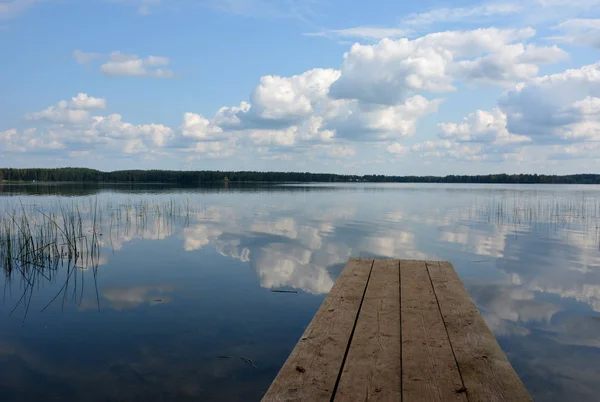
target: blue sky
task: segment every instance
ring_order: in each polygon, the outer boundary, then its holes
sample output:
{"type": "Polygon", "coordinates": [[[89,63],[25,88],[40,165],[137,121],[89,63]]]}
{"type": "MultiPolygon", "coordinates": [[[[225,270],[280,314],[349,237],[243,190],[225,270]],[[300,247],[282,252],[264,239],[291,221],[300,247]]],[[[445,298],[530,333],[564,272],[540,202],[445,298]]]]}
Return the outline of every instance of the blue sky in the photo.
{"type": "Polygon", "coordinates": [[[319,171],[346,173],[425,174],[519,172],[558,173],[597,172],[600,163],[600,0],[545,0],[510,2],[424,2],[303,0],[0,0],[0,166],[17,167],[83,166],[108,170],[136,168],[319,171]]]}

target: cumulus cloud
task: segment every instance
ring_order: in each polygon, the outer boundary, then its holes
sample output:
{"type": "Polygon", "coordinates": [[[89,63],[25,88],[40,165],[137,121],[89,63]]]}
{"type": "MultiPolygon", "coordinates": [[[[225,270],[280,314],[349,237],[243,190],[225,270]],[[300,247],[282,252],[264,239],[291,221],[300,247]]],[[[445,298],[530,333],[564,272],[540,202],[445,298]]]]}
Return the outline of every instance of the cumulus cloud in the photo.
{"type": "Polygon", "coordinates": [[[331,86],[330,95],[335,99],[355,99],[368,103],[393,105],[402,102],[418,90],[423,90],[435,92],[446,92],[455,89],[451,84],[452,80],[446,71],[446,67],[450,60],[450,54],[441,54],[432,49],[419,49],[414,41],[404,39],[396,40],[384,39],[377,44],[370,46],[354,44],[349,52],[345,54],[341,77],[331,86]]]}
{"type": "Polygon", "coordinates": [[[219,138],[223,130],[200,115],[192,113],[185,113],[184,118],[184,122],[181,128],[183,136],[198,140],[210,140],[219,138]]]}
{"type": "Polygon", "coordinates": [[[29,121],[44,121],[51,124],[41,131],[34,128],[25,131],[21,134],[14,133],[4,136],[4,141],[9,142],[14,147],[37,149],[69,149],[76,156],[80,156],[92,149],[103,147],[105,151],[129,154],[144,152],[165,147],[174,140],[177,135],[174,130],[161,124],[134,124],[124,121],[120,114],[115,113],[104,116],[100,115],[92,115],[90,111],[99,111],[106,108],[106,99],[93,97],[84,93],[80,93],[69,101],[62,101],[40,112],[31,113],[25,116],[29,121]]]}
{"type": "Polygon", "coordinates": [[[105,98],[99,98],[91,97],[84,93],[80,93],[75,97],[73,97],[69,104],[70,108],[83,110],[106,109],[107,106],[105,98]]]}
{"type": "Polygon", "coordinates": [[[237,114],[237,118],[248,121],[257,120],[278,123],[286,125],[296,122],[311,115],[320,102],[324,100],[332,83],[336,81],[340,75],[339,71],[332,69],[314,69],[301,74],[290,77],[268,76],[261,77],[259,85],[253,91],[250,97],[250,108],[244,113],[237,114]]]}
{"type": "Polygon", "coordinates": [[[43,120],[58,123],[63,123],[67,124],[80,123],[88,121],[90,116],[89,111],[85,110],[68,108],[68,107],[60,105],[55,106],[51,106],[44,110],[39,112],[32,113],[26,116],[27,119],[32,120],[43,120]]]}
{"type": "Polygon", "coordinates": [[[336,131],[337,136],[354,140],[379,141],[411,136],[415,134],[417,120],[426,114],[437,111],[441,99],[431,100],[419,95],[415,95],[403,103],[392,106],[372,104],[355,101],[346,102],[328,121],[327,127],[336,131]]]}
{"type": "Polygon", "coordinates": [[[106,99],[91,97],[84,93],[79,93],[77,96],[72,98],[70,102],[64,100],[57,103],[57,104],[39,112],[32,113],[25,116],[27,120],[41,120],[63,124],[70,124],[83,123],[90,120],[90,110],[106,108],[106,99]]]}
{"type": "Polygon", "coordinates": [[[430,34],[413,40],[404,38],[398,40],[384,39],[375,45],[354,44],[349,52],[345,54],[340,77],[330,88],[330,97],[338,99],[356,99],[364,102],[393,105],[401,102],[418,92],[426,92],[443,93],[455,90],[453,83],[457,76],[469,82],[503,85],[509,82],[534,76],[537,72],[537,63],[546,63],[558,61],[565,57],[564,52],[556,47],[540,47],[513,42],[530,38],[536,33],[530,28],[517,30],[489,28],[469,31],[450,31],[430,34]],[[467,58],[481,56],[471,61],[467,58]]]}
{"type": "MultiPolygon", "coordinates": [[[[551,125],[546,116],[571,122],[555,137],[565,142],[567,137],[589,142],[597,136],[598,96],[588,82],[580,85],[582,92],[563,105],[567,98],[539,92],[544,77],[535,78],[540,64],[557,62],[566,58],[566,52],[555,46],[543,46],[527,43],[536,33],[532,28],[516,29],[485,28],[466,31],[449,31],[429,34],[415,39],[384,39],[372,45],[354,44],[345,55],[340,69],[316,68],[291,76],[266,75],[261,78],[246,100],[232,106],[223,106],[211,115],[188,111],[182,117],[182,124],[173,128],[156,123],[142,124],[129,123],[118,113],[106,114],[92,113],[106,108],[106,100],[82,94],[27,116],[30,121],[45,121],[59,125],[53,132],[65,144],[78,144],[79,148],[70,151],[88,151],[86,147],[104,146],[126,153],[157,152],[186,152],[185,159],[191,161],[206,158],[230,157],[239,151],[265,159],[288,159],[300,155],[331,160],[356,157],[355,142],[384,149],[397,157],[416,151],[424,156],[446,156],[451,159],[499,161],[519,157],[522,144],[537,144],[539,135],[528,130],[537,123],[551,125]],[[462,121],[439,123],[438,140],[418,140],[412,145],[404,145],[402,141],[417,134],[421,119],[439,110],[446,95],[464,83],[506,86],[511,85],[512,89],[506,92],[495,109],[474,111],[462,121]],[[519,108],[547,111],[534,122],[536,114],[519,108]]],[[[170,70],[162,70],[171,64],[169,58],[157,56],[140,57],[136,55],[117,52],[105,55],[76,51],[73,56],[80,64],[96,63],[105,74],[135,76],[174,76],[170,70]]],[[[572,92],[576,86],[567,85],[572,92]]]]}
{"type": "Polygon", "coordinates": [[[4,151],[25,153],[23,152],[33,153],[46,150],[62,150],[66,148],[65,144],[61,142],[59,138],[55,135],[53,133],[43,136],[39,134],[37,129],[33,128],[20,131],[16,129],[12,129],[0,132],[0,148],[4,151]]]}
{"type": "Polygon", "coordinates": [[[539,70],[538,65],[543,64],[556,63],[566,59],[568,55],[566,52],[556,46],[546,47],[539,47],[535,45],[526,45],[520,44],[508,45],[494,53],[483,56],[473,60],[465,60],[458,62],[456,69],[456,73],[467,81],[474,83],[478,83],[496,85],[512,85],[515,81],[526,80],[537,75],[539,70]]]}
{"type": "Polygon", "coordinates": [[[499,107],[490,111],[478,110],[468,115],[460,123],[446,122],[438,124],[440,141],[427,141],[413,146],[412,150],[421,152],[423,156],[443,156],[466,160],[496,160],[521,159],[523,146],[553,146],[547,158],[552,160],[592,158],[598,157],[598,146],[596,142],[600,140],[600,63],[558,73],[534,78],[515,85],[512,89],[505,91],[499,101],[499,107]]]}
{"type": "Polygon", "coordinates": [[[134,153],[141,148],[142,140],[148,139],[154,146],[159,147],[164,146],[168,139],[173,136],[173,129],[160,124],[150,124],[136,125],[123,121],[121,115],[117,114],[112,114],[106,117],[99,116],[94,118],[94,121],[90,127],[90,131],[109,138],[116,139],[123,139],[130,140],[127,145],[127,153],[134,153]],[[136,140],[139,142],[131,141],[136,140]]]}
{"type": "Polygon", "coordinates": [[[73,55],[78,64],[88,64],[98,60],[102,61],[99,68],[105,75],[112,76],[146,77],[165,78],[173,78],[177,76],[172,70],[164,67],[168,66],[171,62],[169,58],[161,56],[150,56],[142,58],[134,54],[129,54],[118,51],[105,55],[98,53],[87,53],[80,50],[74,50],[73,55]]]}
{"type": "Polygon", "coordinates": [[[527,135],[539,142],[569,142],[591,140],[600,140],[600,62],[577,69],[571,69],[560,73],[538,77],[517,85],[502,96],[498,104],[507,117],[507,128],[511,133],[527,135]]]}
{"type": "MultiPolygon", "coordinates": [[[[496,145],[519,144],[532,141],[529,137],[521,135],[517,135],[509,133],[506,127],[507,123],[507,117],[500,109],[494,109],[490,112],[479,110],[470,114],[460,123],[442,123],[438,124],[440,131],[440,137],[447,139],[451,139],[457,142],[465,142],[484,143],[496,145]]],[[[438,141],[437,143],[425,143],[426,146],[437,144],[443,148],[449,148],[449,141],[438,141]]]]}
{"type": "Polygon", "coordinates": [[[293,146],[296,142],[295,136],[296,130],[296,126],[281,130],[250,130],[250,137],[255,144],[272,146],[277,147],[289,147],[293,146]]]}
{"type": "Polygon", "coordinates": [[[515,158],[519,151],[519,147],[532,141],[529,137],[510,133],[507,129],[507,117],[500,109],[496,108],[491,111],[478,110],[470,114],[459,123],[438,123],[440,141],[427,141],[413,145],[410,150],[421,153],[423,157],[445,157],[465,161],[500,161],[515,158]]]}

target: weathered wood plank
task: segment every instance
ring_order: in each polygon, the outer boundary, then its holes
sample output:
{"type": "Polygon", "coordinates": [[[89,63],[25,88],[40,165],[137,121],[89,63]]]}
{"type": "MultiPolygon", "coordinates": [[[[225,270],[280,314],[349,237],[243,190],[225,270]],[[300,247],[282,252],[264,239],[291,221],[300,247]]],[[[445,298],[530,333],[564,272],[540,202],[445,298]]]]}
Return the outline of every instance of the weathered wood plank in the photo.
{"type": "Polygon", "coordinates": [[[400,261],[401,308],[402,342],[402,393],[404,401],[467,401],[460,375],[428,273],[425,261],[400,261]]]}
{"type": "Polygon", "coordinates": [[[400,305],[399,260],[375,260],[353,337],[335,396],[335,401],[401,401],[401,390],[400,377],[401,373],[400,328],[400,305]]]}
{"type": "Polygon", "coordinates": [[[359,307],[364,295],[374,259],[351,259],[345,268],[287,360],[264,397],[262,401],[330,401],[339,375],[349,342],[358,314],[359,307]]]}
{"type": "Polygon", "coordinates": [[[458,365],[466,388],[469,401],[473,402],[516,401],[531,401],[532,399],[499,346],[467,292],[451,264],[447,262],[428,262],[427,266],[440,307],[441,311],[458,365]]]}

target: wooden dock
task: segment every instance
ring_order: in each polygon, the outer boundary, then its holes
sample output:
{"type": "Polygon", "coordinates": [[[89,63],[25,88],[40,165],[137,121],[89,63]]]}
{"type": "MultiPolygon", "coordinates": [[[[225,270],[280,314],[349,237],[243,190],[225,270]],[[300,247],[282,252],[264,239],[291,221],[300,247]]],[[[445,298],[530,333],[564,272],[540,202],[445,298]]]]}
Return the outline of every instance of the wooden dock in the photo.
{"type": "Polygon", "coordinates": [[[351,259],[345,268],[265,395],[263,401],[478,401],[484,402],[503,401],[531,401],[531,398],[472,301],[450,262],[397,260],[351,259]]]}

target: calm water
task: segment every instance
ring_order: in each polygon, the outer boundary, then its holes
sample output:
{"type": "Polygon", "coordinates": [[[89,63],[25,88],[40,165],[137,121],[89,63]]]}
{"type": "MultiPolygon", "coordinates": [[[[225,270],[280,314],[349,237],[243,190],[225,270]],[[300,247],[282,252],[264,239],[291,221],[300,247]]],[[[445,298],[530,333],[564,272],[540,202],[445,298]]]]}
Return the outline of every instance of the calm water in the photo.
{"type": "MultiPolygon", "coordinates": [[[[50,216],[58,223],[64,211],[75,211],[81,222],[80,257],[40,267],[17,259],[8,270],[5,259],[0,258],[2,297],[0,305],[0,401],[112,401],[259,400],[323,300],[349,256],[365,256],[450,260],[523,381],[536,400],[600,401],[600,253],[599,248],[600,186],[382,185],[362,184],[188,188],[161,186],[0,186],[0,222],[19,222],[24,214],[32,226],[50,216]],[[274,293],[271,289],[294,290],[298,293],[274,293]]],[[[6,247],[6,239],[0,239],[0,251],[6,247]]]]}

